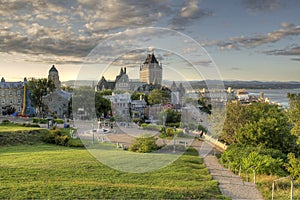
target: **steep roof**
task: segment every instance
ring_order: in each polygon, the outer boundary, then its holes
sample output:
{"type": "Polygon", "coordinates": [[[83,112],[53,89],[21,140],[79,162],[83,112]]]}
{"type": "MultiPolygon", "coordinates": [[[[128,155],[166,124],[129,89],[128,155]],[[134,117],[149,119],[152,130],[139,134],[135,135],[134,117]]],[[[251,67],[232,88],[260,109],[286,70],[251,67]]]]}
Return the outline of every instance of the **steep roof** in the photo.
{"type": "Polygon", "coordinates": [[[155,56],[154,57],[154,53],[150,54],[148,54],[148,55],[144,63],[144,64],[153,63],[157,63],[158,65],[158,62],[155,56]]]}
{"type": "Polygon", "coordinates": [[[49,71],[50,72],[58,72],[58,71],[53,64],[51,68],[49,71]]]}

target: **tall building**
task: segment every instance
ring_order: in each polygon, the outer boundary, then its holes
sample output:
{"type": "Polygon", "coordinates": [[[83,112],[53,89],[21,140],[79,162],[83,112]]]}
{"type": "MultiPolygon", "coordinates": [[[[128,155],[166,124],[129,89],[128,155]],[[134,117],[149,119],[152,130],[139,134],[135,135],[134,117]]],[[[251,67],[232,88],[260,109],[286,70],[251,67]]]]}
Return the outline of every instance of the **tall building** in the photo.
{"type": "Polygon", "coordinates": [[[140,82],[143,82],[148,84],[159,85],[157,84],[161,85],[162,83],[162,64],[158,62],[154,55],[154,53],[150,54],[149,53],[145,61],[140,67],[140,82]]]}
{"type": "Polygon", "coordinates": [[[54,82],[56,89],[60,89],[61,87],[61,83],[59,79],[59,76],[58,71],[53,64],[50,70],[49,69],[48,80],[52,80],[54,82]]]}

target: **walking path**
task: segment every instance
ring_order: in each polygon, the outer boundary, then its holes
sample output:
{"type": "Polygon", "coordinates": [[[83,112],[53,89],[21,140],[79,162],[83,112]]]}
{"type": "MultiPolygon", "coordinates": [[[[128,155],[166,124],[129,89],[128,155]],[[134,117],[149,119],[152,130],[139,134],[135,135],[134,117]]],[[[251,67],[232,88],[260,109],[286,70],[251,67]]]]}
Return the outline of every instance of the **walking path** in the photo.
{"type": "Polygon", "coordinates": [[[225,168],[220,164],[215,156],[211,155],[212,151],[211,147],[208,146],[212,145],[204,142],[200,149],[198,145],[193,145],[198,151],[200,156],[203,158],[204,163],[209,171],[213,178],[218,181],[220,190],[221,190],[222,194],[233,199],[240,200],[258,200],[263,199],[261,194],[256,187],[257,186],[253,183],[248,182],[244,182],[240,176],[236,175],[229,170],[225,168]]]}
{"type": "MultiPolygon", "coordinates": [[[[223,167],[218,161],[216,157],[212,155],[215,150],[212,143],[208,142],[199,141],[193,140],[192,146],[198,150],[199,156],[203,158],[204,163],[209,171],[213,178],[218,181],[220,190],[222,194],[235,200],[257,200],[264,199],[256,187],[254,183],[245,182],[237,175],[236,175],[229,170],[223,167]]],[[[119,128],[114,128],[118,134],[110,134],[106,135],[107,139],[112,142],[120,142],[126,145],[130,144],[135,135],[139,135],[141,131],[135,127],[127,128],[122,129],[118,127],[119,128]],[[131,135],[124,134],[124,132],[130,132],[131,135]]]]}

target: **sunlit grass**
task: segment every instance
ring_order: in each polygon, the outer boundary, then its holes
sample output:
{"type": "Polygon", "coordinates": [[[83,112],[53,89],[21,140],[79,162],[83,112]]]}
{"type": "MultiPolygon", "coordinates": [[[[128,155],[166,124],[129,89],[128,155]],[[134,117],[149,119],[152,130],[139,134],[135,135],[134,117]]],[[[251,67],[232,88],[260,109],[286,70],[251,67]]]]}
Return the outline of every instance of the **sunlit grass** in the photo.
{"type": "Polygon", "coordinates": [[[152,199],[226,199],[219,191],[217,182],[213,180],[197,154],[197,150],[191,150],[171,164],[158,170],[146,173],[126,173],[112,169],[102,164],[98,161],[85,149],[75,149],[52,145],[41,144],[37,145],[29,145],[5,147],[0,147],[0,199],[29,199],[33,198],[44,199],[104,199],[102,198],[152,199]]]}

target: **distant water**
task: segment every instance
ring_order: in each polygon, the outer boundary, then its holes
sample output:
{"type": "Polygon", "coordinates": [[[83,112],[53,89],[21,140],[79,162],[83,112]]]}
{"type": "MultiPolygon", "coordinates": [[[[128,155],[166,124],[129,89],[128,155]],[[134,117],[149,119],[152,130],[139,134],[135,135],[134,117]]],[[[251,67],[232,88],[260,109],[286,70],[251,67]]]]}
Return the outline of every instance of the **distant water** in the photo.
{"type": "Polygon", "coordinates": [[[264,98],[269,98],[271,102],[273,102],[280,103],[283,107],[287,108],[289,105],[289,101],[287,97],[287,94],[290,93],[300,93],[300,88],[298,89],[248,89],[249,95],[258,96],[258,97],[260,96],[260,92],[264,92],[264,98]]]}

